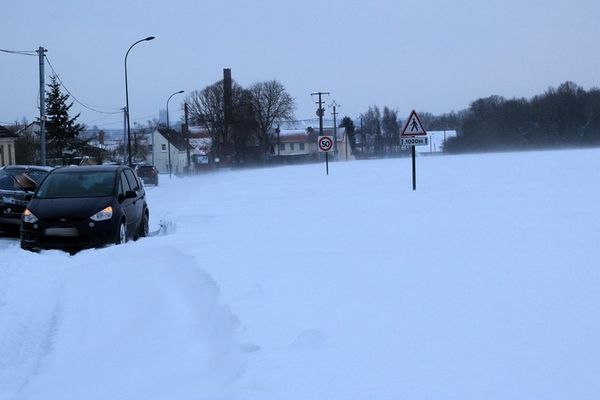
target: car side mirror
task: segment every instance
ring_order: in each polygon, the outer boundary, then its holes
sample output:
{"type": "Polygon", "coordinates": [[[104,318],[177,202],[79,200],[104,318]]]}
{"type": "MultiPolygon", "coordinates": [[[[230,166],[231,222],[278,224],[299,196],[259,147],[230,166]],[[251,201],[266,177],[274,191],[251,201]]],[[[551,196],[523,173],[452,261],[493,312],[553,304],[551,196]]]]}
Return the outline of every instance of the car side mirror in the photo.
{"type": "Polygon", "coordinates": [[[33,193],[27,193],[24,195],[24,199],[27,201],[28,201],[32,200],[33,196],[33,193]]]}
{"type": "Polygon", "coordinates": [[[127,199],[134,198],[138,197],[136,191],[131,190],[129,190],[127,191],[126,192],[124,197],[127,199]]]}

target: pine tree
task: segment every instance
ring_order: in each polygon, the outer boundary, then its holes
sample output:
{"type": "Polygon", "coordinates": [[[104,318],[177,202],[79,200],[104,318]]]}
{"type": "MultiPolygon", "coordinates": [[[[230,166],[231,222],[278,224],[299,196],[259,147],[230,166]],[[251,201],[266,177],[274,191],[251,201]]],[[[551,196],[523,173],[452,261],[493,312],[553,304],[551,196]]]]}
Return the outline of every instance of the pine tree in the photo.
{"type": "Polygon", "coordinates": [[[344,127],[348,136],[350,141],[351,149],[354,150],[355,148],[355,126],[353,121],[350,117],[346,116],[344,117],[343,117],[339,125],[339,127],[344,127]]]}
{"type": "Polygon", "coordinates": [[[60,84],[56,76],[51,76],[51,83],[48,85],[49,89],[46,94],[46,133],[48,154],[48,158],[61,159],[64,166],[75,156],[78,156],[85,143],[78,138],[79,134],[86,126],[75,122],[80,114],[73,117],[69,117],[69,111],[73,104],[73,102],[68,103],[70,95],[61,93],[60,84]]]}

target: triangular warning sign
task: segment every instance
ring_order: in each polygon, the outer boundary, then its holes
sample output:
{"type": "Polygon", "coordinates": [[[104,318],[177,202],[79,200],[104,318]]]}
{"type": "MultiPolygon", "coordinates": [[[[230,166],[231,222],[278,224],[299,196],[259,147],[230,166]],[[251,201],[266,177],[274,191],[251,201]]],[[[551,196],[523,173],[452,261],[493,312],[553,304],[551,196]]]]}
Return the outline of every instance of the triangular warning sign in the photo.
{"type": "Polygon", "coordinates": [[[413,110],[407,120],[401,133],[401,136],[407,136],[428,135],[424,128],[419,118],[414,110],[413,110]]]}

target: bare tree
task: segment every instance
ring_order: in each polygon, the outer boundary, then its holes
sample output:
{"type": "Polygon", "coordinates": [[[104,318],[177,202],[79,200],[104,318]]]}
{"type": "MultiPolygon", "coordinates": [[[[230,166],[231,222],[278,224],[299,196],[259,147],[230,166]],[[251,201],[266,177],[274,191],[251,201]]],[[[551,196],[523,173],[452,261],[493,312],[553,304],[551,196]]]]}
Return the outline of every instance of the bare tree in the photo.
{"type": "Polygon", "coordinates": [[[193,91],[186,98],[191,122],[205,127],[211,136],[213,149],[218,156],[228,148],[233,154],[235,161],[239,161],[243,157],[243,153],[246,146],[255,141],[256,124],[254,120],[254,112],[251,93],[243,88],[238,84],[232,81],[231,110],[228,121],[226,121],[225,106],[224,81],[221,80],[199,91],[193,91]]]}
{"type": "Polygon", "coordinates": [[[211,136],[214,146],[223,140],[224,128],[225,123],[224,118],[224,87],[222,80],[200,90],[194,90],[185,98],[188,105],[189,115],[192,123],[205,126],[211,136]]]}
{"type": "Polygon", "coordinates": [[[260,145],[267,149],[271,140],[270,134],[276,121],[292,120],[294,116],[295,104],[294,98],[288,94],[283,85],[279,82],[275,80],[258,82],[249,88],[255,118],[257,127],[260,145]]]}

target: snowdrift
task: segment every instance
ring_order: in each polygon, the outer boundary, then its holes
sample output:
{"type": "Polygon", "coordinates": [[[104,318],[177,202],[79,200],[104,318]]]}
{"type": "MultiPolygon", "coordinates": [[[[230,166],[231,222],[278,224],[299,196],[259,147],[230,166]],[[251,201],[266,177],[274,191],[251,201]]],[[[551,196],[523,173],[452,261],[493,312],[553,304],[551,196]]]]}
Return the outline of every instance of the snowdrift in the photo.
{"type": "Polygon", "coordinates": [[[220,398],[228,392],[222,387],[237,376],[240,366],[235,355],[234,335],[237,322],[228,308],[218,302],[219,291],[214,281],[188,257],[172,249],[161,247],[153,238],[123,246],[83,252],[73,257],[57,252],[30,254],[14,247],[3,251],[0,273],[0,399],[182,399],[186,398],[209,399],[220,398]]]}

